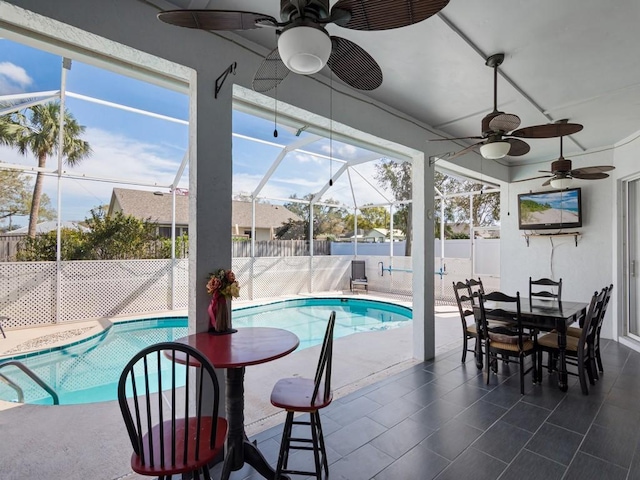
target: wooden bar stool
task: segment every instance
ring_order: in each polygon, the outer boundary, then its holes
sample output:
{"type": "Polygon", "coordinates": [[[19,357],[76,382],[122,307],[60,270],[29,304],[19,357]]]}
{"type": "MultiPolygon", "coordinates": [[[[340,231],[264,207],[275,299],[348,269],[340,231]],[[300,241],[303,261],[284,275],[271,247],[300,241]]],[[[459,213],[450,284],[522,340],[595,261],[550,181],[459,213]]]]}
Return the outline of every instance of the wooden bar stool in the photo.
{"type": "Polygon", "coordinates": [[[333,396],[331,389],[332,344],[335,319],[335,312],[331,312],[324,338],[319,361],[314,379],[297,377],[281,379],[275,385],[271,394],[271,402],[274,406],[285,409],[287,413],[275,476],[276,480],[280,479],[282,474],[287,474],[311,476],[321,479],[322,467],[325,471],[325,478],[328,478],[328,464],[319,411],[331,403],[333,396]],[[302,450],[313,451],[315,467],[315,472],[288,469],[289,450],[302,450]],[[293,425],[306,425],[311,427],[311,438],[300,438],[292,436],[293,425]],[[294,421],[294,413],[309,413],[310,421],[294,421]]]}

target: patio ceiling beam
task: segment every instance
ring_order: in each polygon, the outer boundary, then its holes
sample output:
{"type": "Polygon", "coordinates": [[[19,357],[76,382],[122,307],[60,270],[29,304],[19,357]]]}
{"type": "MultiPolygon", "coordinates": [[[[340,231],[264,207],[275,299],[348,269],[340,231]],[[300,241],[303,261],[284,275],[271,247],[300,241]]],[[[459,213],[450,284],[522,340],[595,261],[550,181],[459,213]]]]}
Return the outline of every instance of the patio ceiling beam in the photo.
{"type": "Polygon", "coordinates": [[[0,95],[0,102],[29,99],[53,96],[60,96],[60,90],[52,90],[50,91],[46,91],[30,93],[9,94],[5,95],[0,95]]]}
{"type": "MultiPolygon", "coordinates": [[[[316,203],[326,192],[344,172],[348,167],[352,167],[359,164],[366,163],[379,159],[380,155],[376,153],[376,154],[369,155],[355,160],[349,161],[342,166],[331,179],[331,181],[326,183],[323,187],[314,197],[311,202],[316,203]]],[[[332,156],[327,158],[332,159],[332,156]]]]}
{"type": "Polygon", "coordinates": [[[4,115],[8,114],[33,106],[49,102],[50,101],[59,98],[59,91],[58,94],[43,98],[33,100],[13,105],[0,110],[0,115],[4,115]]]}
{"type": "Polygon", "coordinates": [[[187,165],[189,160],[189,152],[188,148],[184,155],[180,165],[176,173],[176,175],[172,184],[171,187],[172,191],[176,189],[187,165]]]}
{"type": "MultiPolygon", "coordinates": [[[[232,135],[237,138],[283,149],[288,147],[288,145],[278,143],[264,140],[249,136],[241,134],[233,133],[232,135]]],[[[301,149],[299,148],[290,150],[309,155],[315,157],[331,160],[342,163],[348,163],[348,160],[333,157],[319,153],[301,149]]],[[[325,137],[318,136],[314,136],[314,142],[325,137]]]]}
{"type": "MultiPolygon", "coordinates": [[[[141,181],[104,177],[100,177],[83,174],[72,174],[63,170],[59,176],[63,178],[89,180],[93,181],[134,185],[149,187],[172,189],[172,186],[158,183],[148,183],[141,181]]],[[[47,176],[58,176],[58,169],[44,168],[33,166],[29,167],[17,164],[4,163],[0,162],[0,169],[5,169],[14,170],[26,173],[41,173],[47,176]]]]}
{"type": "Polygon", "coordinates": [[[268,181],[284,159],[288,153],[296,150],[300,147],[317,141],[320,137],[314,136],[309,136],[301,139],[289,145],[284,146],[268,170],[265,174],[256,188],[252,193],[252,198],[256,198],[262,190],[268,181]]]}
{"type": "Polygon", "coordinates": [[[169,116],[163,115],[132,107],[130,107],[120,104],[103,100],[96,99],[96,98],[67,91],[66,96],[85,101],[126,111],[172,122],[184,125],[188,125],[188,121],[169,116]]]}

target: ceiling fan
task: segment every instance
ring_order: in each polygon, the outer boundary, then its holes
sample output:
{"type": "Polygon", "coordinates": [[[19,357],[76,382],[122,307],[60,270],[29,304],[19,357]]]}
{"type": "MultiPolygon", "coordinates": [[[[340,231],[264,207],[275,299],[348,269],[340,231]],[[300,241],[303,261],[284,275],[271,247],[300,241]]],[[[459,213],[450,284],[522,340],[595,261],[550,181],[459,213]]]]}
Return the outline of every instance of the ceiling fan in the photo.
{"type": "Polygon", "coordinates": [[[530,151],[530,146],[519,138],[551,138],[576,133],[582,129],[582,125],[567,123],[555,123],[519,128],[521,121],[517,115],[498,111],[497,106],[497,83],[498,67],[504,62],[504,53],[498,53],[487,58],[485,64],[494,69],[493,110],[483,118],[481,124],[482,132],[480,136],[434,139],[430,141],[475,139],[479,141],[448,157],[448,161],[479,147],[482,157],[489,159],[499,159],[507,155],[512,156],[522,156],[530,151]]]}
{"type": "Polygon", "coordinates": [[[610,176],[606,173],[616,168],[613,166],[595,166],[572,169],[572,160],[563,158],[563,138],[561,135],[560,140],[560,156],[556,161],[552,162],[550,171],[540,171],[540,173],[546,173],[551,175],[544,175],[527,179],[528,180],[543,178],[549,178],[541,186],[546,186],[550,185],[554,188],[563,189],[570,187],[572,183],[572,179],[592,180],[603,179],[610,176]]]}
{"type": "Polygon", "coordinates": [[[261,93],[275,88],[291,72],[306,75],[316,73],[326,65],[343,81],[354,88],[362,90],[373,90],[382,84],[382,72],[378,64],[362,47],[342,37],[330,36],[324,27],[331,22],[348,29],[372,31],[399,28],[423,21],[441,10],[448,4],[449,0],[339,0],[329,10],[329,0],[280,0],[280,22],[275,18],[265,14],[232,10],[168,10],[158,14],[159,20],[173,25],[206,30],[247,30],[262,27],[275,27],[278,37],[278,46],[267,55],[254,77],[253,89],[261,93]]]}

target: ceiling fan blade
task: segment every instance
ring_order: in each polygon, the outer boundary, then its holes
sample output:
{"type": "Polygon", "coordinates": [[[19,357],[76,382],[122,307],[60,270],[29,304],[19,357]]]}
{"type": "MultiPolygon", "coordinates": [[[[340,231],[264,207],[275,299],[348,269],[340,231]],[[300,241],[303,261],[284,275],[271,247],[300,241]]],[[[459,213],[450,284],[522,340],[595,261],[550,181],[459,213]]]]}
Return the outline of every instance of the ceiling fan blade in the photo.
{"type": "Polygon", "coordinates": [[[583,130],[583,125],[571,123],[553,123],[549,124],[538,125],[521,128],[512,132],[510,135],[522,138],[554,138],[573,134],[583,130]]]}
{"type": "Polygon", "coordinates": [[[594,180],[608,178],[609,176],[608,174],[604,173],[584,173],[572,171],[570,175],[574,178],[586,180],[594,180]]]}
{"type": "Polygon", "coordinates": [[[352,87],[361,90],[373,90],[381,85],[383,78],[381,68],[374,59],[362,48],[353,42],[344,38],[335,36],[331,36],[332,44],[332,51],[327,63],[330,69],[343,81],[352,87]]]}
{"type": "Polygon", "coordinates": [[[348,29],[371,31],[376,30],[383,30],[403,27],[420,22],[439,12],[448,4],[450,0],[407,0],[403,1],[393,0],[339,0],[333,7],[331,11],[332,17],[336,14],[337,9],[350,12],[350,19],[345,23],[338,23],[348,29]]]}
{"type": "Polygon", "coordinates": [[[444,159],[445,160],[451,160],[463,155],[467,153],[477,147],[485,143],[485,141],[483,140],[467,147],[457,152],[451,156],[444,159]]]}
{"type": "Polygon", "coordinates": [[[590,167],[584,167],[572,170],[571,173],[574,177],[576,173],[577,174],[594,174],[606,172],[616,169],[614,166],[592,166],[590,167]]]}
{"type": "Polygon", "coordinates": [[[290,71],[281,60],[279,53],[278,48],[274,48],[265,58],[255,74],[252,85],[255,92],[266,92],[276,87],[286,78],[290,71]]]}
{"type": "Polygon", "coordinates": [[[547,171],[539,170],[539,173],[547,173],[552,174],[555,172],[549,171],[547,171]]]}
{"type": "Polygon", "coordinates": [[[510,132],[518,128],[521,122],[520,118],[517,115],[504,113],[500,113],[494,116],[489,122],[489,127],[492,131],[497,132],[510,132]]]}
{"type": "Polygon", "coordinates": [[[260,27],[262,23],[277,25],[276,19],[268,15],[250,12],[225,10],[171,10],[158,13],[158,19],[169,24],[184,27],[197,29],[222,31],[227,30],[245,30],[254,29],[260,27]]]}
{"type": "Polygon", "coordinates": [[[510,143],[511,147],[507,155],[510,156],[521,156],[527,154],[530,150],[530,146],[525,142],[519,139],[511,138],[507,138],[506,141],[510,143]]]}
{"type": "Polygon", "coordinates": [[[556,178],[557,177],[553,176],[550,178],[541,185],[542,186],[548,186],[550,185],[552,180],[556,178]]]}
{"type": "Polygon", "coordinates": [[[512,183],[518,183],[523,182],[540,179],[542,178],[546,178],[553,177],[550,175],[544,175],[542,176],[538,176],[524,179],[518,180],[514,180],[510,182],[512,183]]]}
{"type": "Polygon", "coordinates": [[[445,138],[442,138],[430,139],[426,141],[430,141],[428,142],[436,141],[448,141],[459,140],[474,139],[481,140],[485,137],[479,136],[468,136],[466,137],[445,138]]]}

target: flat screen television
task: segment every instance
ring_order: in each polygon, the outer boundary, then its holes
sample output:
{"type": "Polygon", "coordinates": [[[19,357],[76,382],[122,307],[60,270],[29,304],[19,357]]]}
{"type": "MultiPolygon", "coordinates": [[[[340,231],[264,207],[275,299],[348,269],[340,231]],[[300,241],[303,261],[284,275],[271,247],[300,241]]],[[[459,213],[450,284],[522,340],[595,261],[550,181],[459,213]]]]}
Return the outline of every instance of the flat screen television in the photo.
{"type": "Polygon", "coordinates": [[[558,229],[582,227],[581,188],[570,189],[520,194],[518,196],[518,208],[519,230],[527,230],[558,229]]]}

